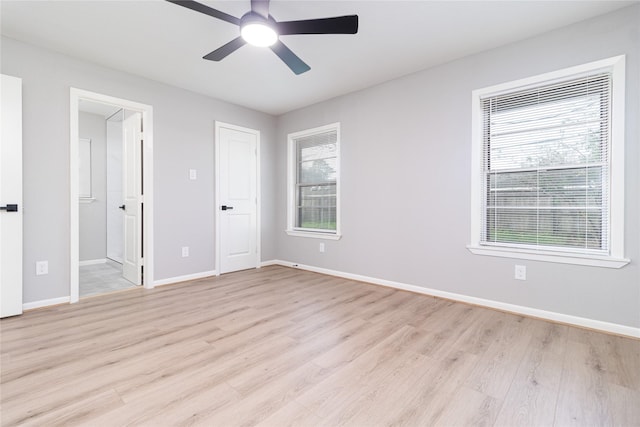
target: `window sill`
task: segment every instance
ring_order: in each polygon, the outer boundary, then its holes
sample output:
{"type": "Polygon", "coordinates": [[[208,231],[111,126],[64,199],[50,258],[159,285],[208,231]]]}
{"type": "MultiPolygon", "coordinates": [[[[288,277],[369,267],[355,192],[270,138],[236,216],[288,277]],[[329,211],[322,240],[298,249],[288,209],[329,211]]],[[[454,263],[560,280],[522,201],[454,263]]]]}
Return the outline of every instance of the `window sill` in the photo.
{"type": "Polygon", "coordinates": [[[630,263],[629,259],[604,256],[600,256],[573,254],[556,252],[542,252],[529,250],[500,248],[472,245],[468,245],[467,249],[474,254],[481,255],[521,259],[569,264],[611,268],[620,268],[630,263]]]}
{"type": "Polygon", "coordinates": [[[329,240],[339,240],[342,236],[339,234],[335,234],[320,232],[311,232],[292,230],[284,230],[289,236],[300,237],[315,238],[329,240]]]}

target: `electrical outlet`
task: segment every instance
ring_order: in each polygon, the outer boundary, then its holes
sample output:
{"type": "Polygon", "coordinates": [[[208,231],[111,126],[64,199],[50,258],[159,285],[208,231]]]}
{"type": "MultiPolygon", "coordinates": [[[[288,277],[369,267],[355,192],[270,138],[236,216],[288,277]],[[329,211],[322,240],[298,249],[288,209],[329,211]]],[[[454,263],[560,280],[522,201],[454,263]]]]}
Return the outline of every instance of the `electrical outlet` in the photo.
{"type": "Polygon", "coordinates": [[[188,257],[189,255],[189,247],[182,247],[182,257],[188,257]]]}
{"type": "Polygon", "coordinates": [[[197,178],[197,170],[195,169],[190,169],[189,172],[189,179],[192,180],[196,180],[197,178]]]}
{"type": "Polygon", "coordinates": [[[36,262],[36,275],[44,275],[48,274],[48,261],[40,261],[36,262]]]}
{"type": "Polygon", "coordinates": [[[515,279],[520,280],[526,280],[526,266],[522,265],[515,265],[515,279]]]}
{"type": "Polygon", "coordinates": [[[319,243],[319,251],[320,253],[324,253],[325,251],[325,243],[319,243]]]}

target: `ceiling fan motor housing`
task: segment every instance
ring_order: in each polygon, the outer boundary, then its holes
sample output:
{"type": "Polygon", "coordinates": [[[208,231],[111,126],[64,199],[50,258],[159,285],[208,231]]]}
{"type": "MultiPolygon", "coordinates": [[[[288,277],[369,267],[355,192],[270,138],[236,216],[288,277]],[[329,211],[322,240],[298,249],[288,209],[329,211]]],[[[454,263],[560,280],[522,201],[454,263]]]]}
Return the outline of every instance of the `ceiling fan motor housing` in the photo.
{"type": "Polygon", "coordinates": [[[273,45],[278,39],[278,35],[276,21],[270,16],[266,19],[259,14],[251,11],[242,16],[240,24],[240,32],[244,40],[248,43],[255,46],[265,47],[273,45]]]}

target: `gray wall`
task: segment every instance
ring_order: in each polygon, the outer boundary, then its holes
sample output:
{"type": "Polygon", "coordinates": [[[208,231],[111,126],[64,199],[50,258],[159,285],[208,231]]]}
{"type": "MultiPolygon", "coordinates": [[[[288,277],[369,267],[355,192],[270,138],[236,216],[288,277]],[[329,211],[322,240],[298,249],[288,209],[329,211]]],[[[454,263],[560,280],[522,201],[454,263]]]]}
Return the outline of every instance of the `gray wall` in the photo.
{"type": "Polygon", "coordinates": [[[279,116],[277,137],[278,145],[277,256],[283,260],[528,307],[636,327],[640,327],[640,274],[637,261],[640,257],[639,200],[639,52],[640,5],[543,35],[459,60],[365,90],[279,116]],[[558,264],[473,255],[465,247],[470,242],[471,96],[472,90],[621,54],[627,54],[626,167],[626,224],[625,255],[633,261],[622,270],[558,264]],[[342,240],[326,242],[326,253],[319,253],[319,240],[286,236],[286,137],[288,133],[331,123],[341,121],[342,240]],[[527,281],[514,281],[515,263],[527,265],[527,281]]]}
{"type": "Polygon", "coordinates": [[[154,109],[155,222],[154,226],[155,280],[214,270],[214,263],[214,120],[261,130],[262,226],[262,259],[275,259],[273,202],[275,194],[274,167],[276,162],[274,153],[275,117],[190,92],[72,58],[10,39],[2,38],[1,73],[23,78],[24,250],[24,303],[69,296],[69,112],[70,86],[151,105],[154,109]],[[35,261],[49,260],[49,275],[35,276],[35,261]],[[198,181],[189,181],[187,171],[192,168],[198,170],[198,181]],[[190,258],[181,258],[181,246],[190,246],[190,258]]]}
{"type": "Polygon", "coordinates": [[[106,255],[106,122],[104,116],[83,112],[79,113],[79,138],[91,139],[91,186],[93,203],[79,203],[79,261],[105,259],[106,255]]]}

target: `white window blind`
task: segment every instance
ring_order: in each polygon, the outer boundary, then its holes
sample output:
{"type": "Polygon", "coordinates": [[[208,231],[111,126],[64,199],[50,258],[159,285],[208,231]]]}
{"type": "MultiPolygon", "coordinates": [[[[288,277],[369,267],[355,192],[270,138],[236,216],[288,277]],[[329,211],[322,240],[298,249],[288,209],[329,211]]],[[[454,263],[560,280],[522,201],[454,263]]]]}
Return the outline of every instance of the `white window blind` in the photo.
{"type": "Polygon", "coordinates": [[[299,230],[311,231],[336,232],[337,216],[336,208],[337,196],[337,130],[334,129],[304,136],[294,139],[296,159],[295,210],[295,222],[294,227],[299,230]]]}
{"type": "Polygon", "coordinates": [[[601,254],[609,252],[609,210],[611,78],[611,73],[601,72],[596,74],[560,82],[488,97],[481,99],[483,134],[483,208],[481,245],[486,245],[601,254]]]}

